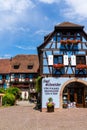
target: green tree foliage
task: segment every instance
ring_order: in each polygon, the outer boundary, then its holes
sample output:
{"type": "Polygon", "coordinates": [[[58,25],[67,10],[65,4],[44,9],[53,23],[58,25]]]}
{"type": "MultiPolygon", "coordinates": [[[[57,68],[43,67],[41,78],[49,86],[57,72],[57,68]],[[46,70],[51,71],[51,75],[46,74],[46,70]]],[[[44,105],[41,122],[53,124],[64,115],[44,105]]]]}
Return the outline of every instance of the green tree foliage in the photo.
{"type": "Polygon", "coordinates": [[[3,96],[2,101],[2,105],[9,106],[7,105],[11,106],[15,104],[15,96],[14,95],[10,93],[7,93],[3,96]]]}
{"type": "Polygon", "coordinates": [[[37,94],[39,92],[41,92],[41,81],[42,77],[40,75],[36,80],[36,86],[35,86],[37,94]]]}
{"type": "Polygon", "coordinates": [[[5,89],[4,88],[0,88],[0,93],[5,93],[5,89]]]}
{"type": "Polygon", "coordinates": [[[10,105],[11,106],[12,104],[13,106],[17,98],[18,99],[19,99],[21,94],[21,92],[19,88],[15,87],[9,87],[11,88],[7,88],[6,91],[4,88],[0,88],[0,93],[4,93],[5,94],[2,99],[2,105],[10,105]]]}
{"type": "Polygon", "coordinates": [[[19,88],[15,87],[11,87],[7,89],[6,92],[7,93],[13,94],[15,97],[15,99],[19,99],[21,94],[21,92],[19,88]]]}

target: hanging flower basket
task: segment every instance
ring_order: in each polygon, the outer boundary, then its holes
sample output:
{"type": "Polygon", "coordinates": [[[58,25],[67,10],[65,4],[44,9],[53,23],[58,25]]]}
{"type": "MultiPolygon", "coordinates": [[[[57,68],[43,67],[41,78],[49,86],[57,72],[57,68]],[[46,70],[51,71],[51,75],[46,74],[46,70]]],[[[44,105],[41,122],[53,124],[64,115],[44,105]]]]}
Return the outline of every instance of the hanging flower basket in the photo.
{"type": "Polygon", "coordinates": [[[64,64],[59,64],[61,63],[57,64],[54,64],[53,67],[57,69],[60,69],[64,67],[64,64]]]}
{"type": "Polygon", "coordinates": [[[78,64],[76,67],[76,69],[86,69],[87,67],[87,65],[83,64],[78,64]]]}

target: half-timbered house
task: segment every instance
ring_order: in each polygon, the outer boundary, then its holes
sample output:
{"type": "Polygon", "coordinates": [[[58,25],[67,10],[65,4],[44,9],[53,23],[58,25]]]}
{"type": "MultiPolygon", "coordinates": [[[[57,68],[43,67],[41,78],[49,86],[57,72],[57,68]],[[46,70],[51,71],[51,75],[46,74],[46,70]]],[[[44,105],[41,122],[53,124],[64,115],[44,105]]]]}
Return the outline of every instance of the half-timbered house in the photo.
{"type": "Polygon", "coordinates": [[[24,99],[26,98],[27,100],[29,96],[31,100],[36,100],[37,94],[36,90],[35,89],[35,80],[38,76],[38,72],[39,66],[38,56],[36,55],[16,55],[16,56],[10,59],[0,59],[0,87],[4,87],[6,90],[6,88],[11,86],[15,87],[19,87],[17,88],[21,89],[22,93],[22,98],[24,99]]]}
{"type": "Polygon", "coordinates": [[[55,104],[55,108],[60,108],[64,107],[64,105],[71,107],[87,107],[87,34],[84,30],[84,26],[68,22],[64,22],[55,26],[53,31],[46,36],[44,38],[44,42],[37,48],[38,50],[39,59],[40,67],[40,74],[43,78],[42,79],[42,109],[46,108],[46,101],[47,103],[49,97],[52,97],[55,104]]]}

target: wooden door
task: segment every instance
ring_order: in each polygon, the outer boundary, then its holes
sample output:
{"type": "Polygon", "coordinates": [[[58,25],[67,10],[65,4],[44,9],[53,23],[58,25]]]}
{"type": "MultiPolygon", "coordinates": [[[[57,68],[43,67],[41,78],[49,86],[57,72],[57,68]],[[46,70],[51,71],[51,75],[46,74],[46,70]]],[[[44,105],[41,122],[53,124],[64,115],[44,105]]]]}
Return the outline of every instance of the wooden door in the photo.
{"type": "Polygon", "coordinates": [[[79,107],[84,107],[84,88],[83,87],[73,88],[75,87],[71,88],[68,88],[68,100],[71,102],[76,102],[76,106],[79,107]]]}
{"type": "Polygon", "coordinates": [[[84,88],[77,88],[76,91],[76,103],[77,107],[84,107],[84,88]]]}

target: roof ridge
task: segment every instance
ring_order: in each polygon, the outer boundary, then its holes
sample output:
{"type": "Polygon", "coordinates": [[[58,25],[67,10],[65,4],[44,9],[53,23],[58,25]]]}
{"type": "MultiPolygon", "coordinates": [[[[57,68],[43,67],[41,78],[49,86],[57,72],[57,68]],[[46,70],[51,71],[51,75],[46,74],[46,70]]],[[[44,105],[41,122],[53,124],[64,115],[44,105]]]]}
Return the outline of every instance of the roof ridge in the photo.
{"type": "Polygon", "coordinates": [[[70,22],[66,21],[68,22],[63,22],[59,24],[56,25],[56,27],[84,27],[84,26],[70,22]]]}

